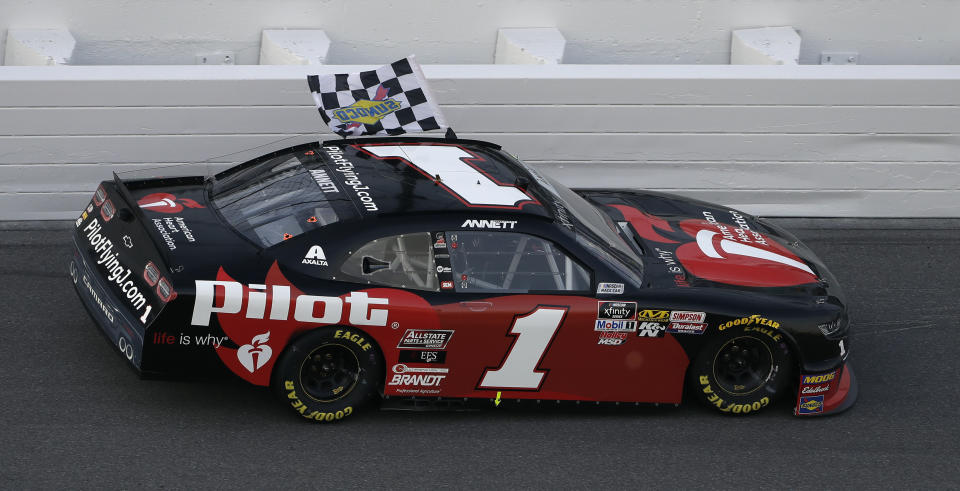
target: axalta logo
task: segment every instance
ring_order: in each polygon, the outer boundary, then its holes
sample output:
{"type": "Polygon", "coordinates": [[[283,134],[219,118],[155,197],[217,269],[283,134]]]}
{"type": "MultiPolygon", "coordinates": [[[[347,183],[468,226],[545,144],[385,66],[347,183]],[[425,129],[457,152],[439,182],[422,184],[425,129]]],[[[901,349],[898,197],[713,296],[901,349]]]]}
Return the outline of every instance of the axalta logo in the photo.
{"type": "Polygon", "coordinates": [[[314,265],[319,266],[327,266],[328,264],[323,249],[318,245],[313,245],[308,251],[303,260],[302,259],[302,264],[314,265]]]}
{"type": "Polygon", "coordinates": [[[245,307],[244,316],[251,319],[264,319],[265,313],[270,320],[288,320],[291,306],[294,306],[294,320],[305,323],[328,324],[337,324],[343,322],[344,302],[350,306],[346,323],[357,326],[383,326],[387,324],[388,310],[374,306],[387,306],[390,299],[371,297],[365,292],[352,292],[344,298],[302,294],[291,300],[291,290],[289,286],[277,285],[249,284],[245,286],[239,282],[227,281],[196,280],[196,295],[191,324],[198,326],[208,326],[213,313],[232,314],[239,314],[245,307]],[[267,290],[269,286],[272,298],[267,309],[267,290]],[[222,299],[222,305],[216,304],[222,299]],[[323,312],[318,317],[317,312],[323,312]]]}
{"type": "Polygon", "coordinates": [[[501,229],[514,229],[516,225],[517,221],[506,220],[474,219],[466,219],[461,226],[463,228],[478,228],[501,229]]]}
{"type": "Polygon", "coordinates": [[[145,196],[137,202],[140,208],[163,213],[177,213],[183,210],[184,207],[191,208],[206,208],[191,198],[180,198],[168,193],[154,193],[145,196]]]}

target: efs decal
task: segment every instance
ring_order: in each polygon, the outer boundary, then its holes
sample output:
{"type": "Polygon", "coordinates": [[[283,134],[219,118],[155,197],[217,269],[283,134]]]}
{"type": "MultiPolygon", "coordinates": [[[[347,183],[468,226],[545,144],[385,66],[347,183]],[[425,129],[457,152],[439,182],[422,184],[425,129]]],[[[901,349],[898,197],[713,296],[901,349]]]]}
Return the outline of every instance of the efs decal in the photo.
{"type": "Polygon", "coordinates": [[[153,193],[143,197],[137,202],[140,208],[152,211],[171,214],[180,212],[185,208],[206,208],[191,198],[178,198],[174,195],[167,193],[153,193]]]}

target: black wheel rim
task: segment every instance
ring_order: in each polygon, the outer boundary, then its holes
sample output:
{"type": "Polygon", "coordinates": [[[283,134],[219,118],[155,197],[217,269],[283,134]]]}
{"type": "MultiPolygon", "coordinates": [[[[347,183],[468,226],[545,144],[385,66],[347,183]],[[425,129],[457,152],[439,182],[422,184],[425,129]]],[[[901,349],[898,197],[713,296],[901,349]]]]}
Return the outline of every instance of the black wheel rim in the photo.
{"type": "Polygon", "coordinates": [[[773,354],[767,345],[761,340],[747,336],[742,336],[727,341],[720,349],[715,358],[713,366],[714,377],[718,385],[729,394],[742,395],[748,394],[764,386],[769,379],[774,365],[773,354]]]}
{"type": "Polygon", "coordinates": [[[325,344],[316,348],[305,358],[300,371],[300,379],[301,385],[308,396],[321,402],[330,402],[344,397],[354,389],[360,377],[360,363],[353,351],[347,347],[339,344],[325,344]]]}

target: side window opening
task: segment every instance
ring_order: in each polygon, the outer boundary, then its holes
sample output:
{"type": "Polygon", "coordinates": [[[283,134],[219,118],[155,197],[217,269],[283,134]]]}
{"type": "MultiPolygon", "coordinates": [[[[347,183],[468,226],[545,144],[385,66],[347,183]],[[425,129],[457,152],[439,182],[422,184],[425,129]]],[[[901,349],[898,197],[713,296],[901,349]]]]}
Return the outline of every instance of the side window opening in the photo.
{"type": "Polygon", "coordinates": [[[439,290],[430,238],[430,234],[425,232],[384,237],[367,243],[351,255],[343,264],[340,271],[352,280],[361,283],[419,290],[435,291],[439,290]]]}
{"type": "Polygon", "coordinates": [[[460,231],[447,233],[453,275],[457,292],[505,292],[522,293],[532,291],[587,291],[590,287],[590,276],[587,270],[550,241],[541,238],[519,233],[507,232],[460,231]]]}

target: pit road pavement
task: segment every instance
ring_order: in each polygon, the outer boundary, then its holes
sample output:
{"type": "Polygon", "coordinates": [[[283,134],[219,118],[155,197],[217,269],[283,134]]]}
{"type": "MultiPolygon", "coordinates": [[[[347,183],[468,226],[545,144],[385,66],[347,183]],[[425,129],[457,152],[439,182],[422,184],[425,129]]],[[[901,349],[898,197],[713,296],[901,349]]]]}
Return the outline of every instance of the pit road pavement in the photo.
{"type": "Polygon", "coordinates": [[[504,488],[584,488],[636,486],[662,488],[958,488],[960,461],[960,383],[960,220],[781,219],[775,221],[796,233],[824,259],[847,291],[852,327],[851,360],[860,383],[860,398],[852,410],[838,416],[808,419],[791,417],[789,402],[747,418],[723,417],[690,401],[680,407],[536,409],[505,402],[502,407],[476,412],[420,412],[368,411],[335,425],[312,425],[300,419],[264,390],[235,381],[140,381],[96,329],[75,295],[66,267],[70,244],[68,224],[0,222],[0,443],[0,488],[356,488],[504,488]]]}

